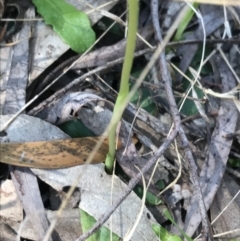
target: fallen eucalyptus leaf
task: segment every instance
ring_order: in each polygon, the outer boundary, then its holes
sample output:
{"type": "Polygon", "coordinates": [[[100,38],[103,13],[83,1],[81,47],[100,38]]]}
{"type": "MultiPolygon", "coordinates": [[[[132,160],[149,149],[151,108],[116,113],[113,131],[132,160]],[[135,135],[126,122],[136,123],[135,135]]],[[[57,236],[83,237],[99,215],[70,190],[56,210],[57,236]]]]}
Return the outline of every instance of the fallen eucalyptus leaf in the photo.
{"type": "MultiPolygon", "coordinates": [[[[118,177],[114,175],[114,182],[112,188],[112,176],[107,175],[104,169],[104,164],[93,164],[95,165],[79,166],[69,168],[53,170],[48,170],[32,169],[33,172],[42,180],[50,185],[57,191],[61,191],[63,187],[73,185],[78,179],[77,186],[81,191],[81,201],[79,205],[80,209],[86,212],[97,220],[108,210],[111,205],[111,200],[114,204],[118,199],[120,194],[126,190],[126,184],[121,181],[118,177]]],[[[123,238],[128,230],[132,227],[139,210],[141,203],[141,201],[134,192],[131,192],[129,196],[123,202],[120,206],[114,213],[112,216],[112,227],[110,218],[104,225],[104,226],[110,229],[121,238],[123,238]]],[[[156,223],[155,219],[147,208],[145,208],[139,224],[131,240],[133,241],[154,240],[158,240],[151,227],[152,224],[156,223]]]]}

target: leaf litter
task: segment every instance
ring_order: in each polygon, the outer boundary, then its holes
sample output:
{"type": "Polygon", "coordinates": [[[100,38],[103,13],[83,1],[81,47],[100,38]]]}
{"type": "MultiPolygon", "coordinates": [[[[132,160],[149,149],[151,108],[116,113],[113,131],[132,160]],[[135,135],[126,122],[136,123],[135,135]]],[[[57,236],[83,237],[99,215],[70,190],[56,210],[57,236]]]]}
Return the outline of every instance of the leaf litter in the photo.
{"type": "MultiPolygon", "coordinates": [[[[196,64],[191,61],[196,56],[204,37],[201,23],[194,14],[182,34],[182,42],[195,39],[195,44],[179,45],[166,48],[166,53],[171,52],[174,57],[169,60],[175,64],[191,79],[187,71],[191,67],[195,73],[199,72],[198,84],[194,84],[194,90],[200,88],[209,100],[203,104],[198,101],[198,92],[194,92],[185,98],[191,101],[187,108],[195,109],[195,113],[191,116],[181,113],[181,119],[193,118],[182,126],[188,138],[188,143],[199,169],[199,176],[206,208],[210,210],[210,220],[217,216],[231,200],[239,188],[239,178],[226,175],[229,170],[239,172],[227,163],[230,157],[239,161],[239,142],[235,131],[239,129],[238,116],[239,105],[236,79],[238,75],[236,61],[239,51],[233,51],[237,46],[227,42],[233,38],[237,38],[235,21],[239,11],[238,7],[228,7],[200,4],[199,8],[206,33],[206,44],[214,53],[209,61],[210,69],[199,68],[200,58],[196,64]],[[221,53],[219,45],[208,43],[212,38],[223,41],[221,53]],[[231,133],[235,141],[226,138],[231,133]],[[231,23],[226,30],[226,20],[231,23]],[[228,38],[222,39],[227,34],[223,31],[227,31],[228,38]],[[218,116],[211,115],[217,111],[218,116]],[[228,12],[224,16],[223,9],[228,12]],[[197,123],[196,118],[202,121],[197,123]]],[[[134,97],[136,103],[127,105],[119,131],[119,138],[124,147],[118,151],[116,158],[121,170],[117,169],[117,175],[110,176],[106,175],[103,164],[73,167],[66,169],[47,170],[31,169],[34,174],[58,193],[62,192],[64,187],[75,185],[80,188],[81,196],[79,207],[98,220],[109,209],[109,205],[118,200],[119,194],[126,190],[129,178],[134,178],[138,172],[133,164],[142,169],[166,138],[173,122],[169,112],[171,105],[167,99],[164,88],[154,82],[149,74],[134,97]],[[147,88],[149,96],[155,104],[153,115],[140,108],[143,90],[147,88]]],[[[115,39],[110,30],[108,38],[100,41],[101,45],[87,55],[68,72],[61,79],[62,85],[57,84],[26,110],[28,114],[35,108],[35,116],[41,119],[29,119],[29,116],[21,115],[5,130],[7,136],[1,138],[1,142],[23,142],[67,138],[65,134],[56,127],[67,121],[78,120],[95,135],[103,135],[110,118],[119,83],[121,65],[107,67],[82,80],[73,88],[63,87],[89,70],[87,68],[106,65],[113,60],[111,48],[123,51],[116,58],[123,56],[125,40],[115,39]],[[56,89],[64,88],[60,95],[54,95],[56,89]],[[59,134],[51,134],[52,127],[59,134]],[[46,121],[51,123],[44,129],[46,121]],[[48,97],[50,102],[43,104],[48,97]],[[36,109],[41,103],[41,109],[36,109]],[[31,134],[30,140],[26,135],[31,134]]],[[[53,38],[55,34],[50,27],[46,35],[49,43],[41,49],[20,41],[16,46],[2,47],[1,52],[1,124],[10,118],[5,114],[14,114],[24,106],[26,92],[31,91],[30,96],[37,96],[43,87],[39,87],[42,79],[49,75],[53,79],[71,64],[70,60],[65,64],[65,60],[78,58],[75,53],[68,51],[64,53],[69,47],[65,43],[60,52],[56,52],[58,46],[53,38]],[[26,80],[28,75],[36,86],[26,90],[26,80]],[[23,65],[19,67],[23,74],[13,73],[18,63],[23,65]],[[42,55],[38,61],[34,52],[42,55]],[[34,62],[29,62],[28,53],[34,62]],[[23,63],[28,63],[28,71],[23,63]],[[23,48],[27,48],[23,57],[23,48]]],[[[183,170],[177,183],[162,195],[164,205],[145,208],[132,240],[157,240],[150,225],[158,222],[171,232],[180,236],[177,227],[164,225],[165,218],[162,209],[165,205],[171,211],[177,224],[188,236],[195,237],[201,232],[198,198],[193,190],[192,175],[187,159],[178,141],[179,154],[171,145],[155,166],[155,173],[151,179],[153,168],[145,175],[151,194],[158,195],[160,191],[155,184],[162,180],[167,187],[178,176],[179,162],[178,155],[180,155],[183,170]],[[186,210],[186,218],[182,214],[182,210],[186,210]]],[[[107,227],[120,237],[124,237],[129,228],[134,222],[141,204],[141,199],[133,191],[114,214],[113,218],[106,223],[107,227]]],[[[238,197],[213,225],[213,236],[229,231],[227,238],[239,238],[238,222],[239,210],[238,197]]],[[[37,223],[37,219],[49,218],[53,224],[56,220],[48,217],[59,214],[49,205],[45,207],[48,211],[46,216],[34,215],[23,205],[29,224],[23,225],[20,236],[34,240],[43,239],[49,225],[44,226],[40,221],[38,230],[43,230],[43,234],[31,228],[31,223],[37,223]]],[[[160,24],[166,34],[184,3],[174,2],[167,2],[161,6],[160,24]]],[[[44,199],[44,195],[35,194],[40,200],[24,200],[22,194],[37,190],[38,186],[22,183],[18,197],[24,203],[36,203],[44,199]]],[[[182,86],[185,80],[181,75],[173,70],[172,90],[184,93],[182,86]]],[[[151,16],[150,5],[144,1],[140,14],[141,29],[145,35],[144,25],[147,16],[151,16]]],[[[64,240],[76,240],[82,234],[76,230],[70,235],[64,235],[58,223],[55,231],[64,240]]],[[[93,29],[99,34],[102,30],[98,26],[107,28],[109,23],[99,15],[99,11],[95,11],[98,16],[93,23],[99,22],[93,29]]],[[[0,215],[5,218],[3,229],[10,225],[18,232],[19,227],[11,217],[7,217],[4,212],[9,210],[3,209],[0,215]]],[[[148,62],[143,54],[134,61],[133,75],[148,62]]],[[[119,16],[126,6],[120,3],[116,8],[106,2],[107,10],[111,7],[113,13],[119,16]]],[[[64,215],[73,211],[72,222],[68,227],[79,224],[77,211],[68,207],[64,215]]],[[[20,176],[13,183],[16,188],[22,178],[21,169],[14,172],[20,176]]],[[[156,43],[150,33],[144,36],[154,47],[156,43]]],[[[24,22],[19,36],[29,29],[28,22],[24,22]]],[[[136,51],[150,48],[142,43],[136,51]]],[[[121,26],[119,36],[124,37],[124,30],[121,26]]],[[[64,203],[65,197],[60,197],[57,202],[64,203]]],[[[29,177],[32,183],[38,183],[31,178],[32,173],[29,177]]],[[[16,203],[15,210],[22,210],[16,203]]],[[[37,210],[44,213],[43,206],[37,210]]],[[[24,16],[34,18],[33,14],[24,16]]],[[[36,36],[40,38],[39,29],[36,36]]],[[[149,31],[154,28],[150,24],[149,31]]],[[[160,66],[156,66],[157,74],[160,66]]],[[[1,191],[5,187],[1,183],[1,191]]],[[[209,54],[206,49],[205,56],[209,54]]],[[[45,28],[45,23],[40,24],[45,28]]],[[[7,182],[2,178],[2,183],[7,182]]],[[[154,51],[149,49],[149,53],[154,51]]],[[[63,222],[67,222],[67,217],[63,222]]]]}

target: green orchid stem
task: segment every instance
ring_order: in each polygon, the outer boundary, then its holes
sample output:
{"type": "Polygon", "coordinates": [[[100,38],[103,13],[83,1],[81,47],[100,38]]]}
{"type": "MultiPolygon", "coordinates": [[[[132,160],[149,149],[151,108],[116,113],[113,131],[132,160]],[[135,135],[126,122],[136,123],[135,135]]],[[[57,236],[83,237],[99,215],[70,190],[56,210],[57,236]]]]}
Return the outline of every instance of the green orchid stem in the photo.
{"type": "Polygon", "coordinates": [[[129,92],[129,79],[133,61],[136,42],[136,37],[138,22],[138,0],[128,0],[128,7],[129,11],[128,16],[128,32],[126,46],[124,61],[123,66],[119,93],[114,107],[113,114],[110,124],[111,128],[108,135],[109,145],[109,151],[106,158],[105,163],[105,168],[107,173],[112,174],[113,170],[113,166],[116,149],[115,150],[116,144],[116,130],[117,126],[121,119],[124,109],[120,107],[124,101],[127,97],[129,92]]]}

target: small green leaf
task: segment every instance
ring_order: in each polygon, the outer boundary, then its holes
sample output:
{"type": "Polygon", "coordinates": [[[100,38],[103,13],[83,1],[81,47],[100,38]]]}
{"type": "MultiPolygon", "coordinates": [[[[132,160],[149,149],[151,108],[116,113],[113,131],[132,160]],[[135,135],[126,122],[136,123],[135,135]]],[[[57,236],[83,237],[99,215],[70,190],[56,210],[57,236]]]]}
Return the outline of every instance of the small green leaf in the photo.
{"type": "MultiPolygon", "coordinates": [[[[120,239],[117,235],[111,232],[110,231],[109,229],[103,226],[101,228],[87,239],[85,240],[90,241],[109,241],[107,240],[117,241],[120,239]],[[110,239],[110,238],[112,234],[112,239],[110,239]]],[[[80,209],[80,220],[83,232],[84,233],[86,232],[95,224],[96,220],[86,212],[80,209]]]]}
{"type": "Polygon", "coordinates": [[[163,213],[165,216],[165,217],[169,219],[172,223],[173,224],[177,227],[179,231],[184,237],[187,241],[193,241],[193,239],[192,239],[182,231],[174,220],[168,209],[164,209],[163,212],[163,213]]]}
{"type": "MultiPolygon", "coordinates": [[[[202,45],[199,45],[198,49],[193,58],[190,65],[192,67],[196,70],[199,68],[201,62],[203,47],[202,45]]],[[[213,74],[213,72],[211,64],[208,62],[202,66],[201,69],[201,76],[205,75],[209,75],[213,74]]],[[[210,55],[213,49],[213,48],[207,45],[205,47],[205,51],[204,55],[206,56],[210,55]]],[[[191,77],[192,79],[192,74],[191,77]]]]}
{"type": "Polygon", "coordinates": [[[162,226],[154,224],[153,226],[152,224],[152,228],[155,233],[159,238],[162,241],[182,241],[182,240],[179,236],[169,233],[166,229],[165,230],[162,226]]]}
{"type": "MultiPolygon", "coordinates": [[[[163,202],[162,200],[153,194],[151,192],[147,191],[146,200],[146,204],[153,205],[155,206],[158,205],[162,204],[163,202]]],[[[134,188],[135,193],[141,198],[142,198],[143,194],[143,188],[139,186],[138,186],[134,188]]]]}
{"type": "Polygon", "coordinates": [[[91,27],[90,21],[85,13],[79,11],[71,5],[67,3],[63,0],[33,0],[33,2],[37,8],[38,13],[41,14],[47,24],[52,25],[54,30],[63,40],[65,42],[76,52],[81,53],[88,49],[95,41],[95,34],[91,27]]]}
{"type": "MultiPolygon", "coordinates": [[[[181,112],[187,116],[189,116],[194,115],[199,113],[197,108],[193,100],[189,99],[186,99],[181,110],[181,112]]],[[[200,46],[197,51],[190,65],[190,66],[196,70],[198,69],[201,61],[202,51],[202,46],[200,46]]],[[[201,76],[206,75],[211,75],[212,73],[212,69],[210,65],[206,64],[201,69],[201,76]]],[[[182,92],[186,92],[188,89],[190,85],[189,81],[188,80],[184,78],[182,82],[182,92]]],[[[204,94],[202,90],[196,87],[197,88],[194,88],[197,94],[200,99],[204,97],[204,94]]],[[[205,55],[207,56],[211,53],[212,49],[208,47],[206,47],[205,51],[205,55]]],[[[186,74],[190,79],[193,79],[193,77],[189,70],[188,71],[187,69],[186,74]]],[[[192,91],[190,91],[189,96],[192,97],[192,91]]],[[[177,98],[177,99],[179,103],[179,98],[177,98]]]]}
{"type": "Polygon", "coordinates": [[[235,168],[239,168],[240,166],[240,160],[238,159],[230,158],[229,157],[228,162],[231,166],[231,167],[235,168]]]}
{"type": "MultiPolygon", "coordinates": [[[[186,99],[183,105],[181,112],[186,115],[189,116],[193,115],[198,114],[198,110],[193,100],[189,99],[186,99]]],[[[195,88],[195,90],[199,98],[203,98],[204,95],[202,90],[198,88],[195,88]]],[[[189,85],[189,82],[186,80],[183,81],[183,87],[185,83],[189,85]]],[[[192,95],[192,89],[189,94],[190,98],[192,95]]]]}
{"type": "Polygon", "coordinates": [[[166,186],[163,180],[159,180],[156,182],[156,186],[159,190],[163,190],[166,186]]]}
{"type": "Polygon", "coordinates": [[[73,138],[84,137],[94,137],[96,136],[94,132],[93,132],[83,124],[81,120],[76,119],[74,120],[68,121],[63,123],[58,126],[60,129],[71,137],[73,138]]]}
{"type": "MultiPolygon", "coordinates": [[[[107,34],[111,33],[113,35],[108,35],[108,37],[111,36],[109,37],[116,38],[116,36],[114,37],[114,35],[116,35],[122,39],[123,37],[124,39],[124,32],[121,24],[116,22],[115,23],[109,30],[107,34]]],[[[105,27],[101,29],[104,31],[108,28],[114,23],[114,20],[111,19],[107,17],[102,17],[101,22],[104,26],[105,27]]],[[[98,28],[100,29],[101,28],[101,24],[98,28]]]]}

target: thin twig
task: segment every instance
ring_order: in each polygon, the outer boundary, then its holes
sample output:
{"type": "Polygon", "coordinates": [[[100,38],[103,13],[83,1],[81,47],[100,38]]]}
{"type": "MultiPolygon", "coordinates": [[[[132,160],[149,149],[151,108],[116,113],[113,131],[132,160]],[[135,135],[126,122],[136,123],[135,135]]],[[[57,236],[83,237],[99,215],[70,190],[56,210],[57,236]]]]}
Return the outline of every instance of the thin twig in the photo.
{"type": "MultiPolygon", "coordinates": [[[[159,62],[161,79],[164,85],[169,103],[171,115],[173,119],[175,126],[179,126],[179,132],[181,143],[185,153],[187,159],[189,163],[191,179],[193,183],[195,189],[198,195],[199,201],[199,207],[202,219],[202,225],[204,230],[203,235],[204,241],[209,239],[206,237],[210,237],[210,229],[208,219],[204,202],[203,197],[200,186],[199,179],[197,172],[197,167],[194,160],[192,153],[189,147],[188,140],[182,127],[180,115],[176,103],[171,86],[172,81],[171,80],[171,76],[168,70],[164,51],[162,51],[159,58],[159,62]]],[[[151,0],[151,9],[152,17],[156,40],[160,43],[162,42],[162,36],[160,28],[158,10],[158,0],[151,0]]]]}
{"type": "MultiPolygon", "coordinates": [[[[230,44],[240,44],[240,42],[239,38],[231,38],[227,39],[206,39],[206,43],[209,44],[217,44],[221,43],[230,44]]],[[[169,42],[167,45],[167,47],[174,46],[191,45],[196,44],[201,44],[204,42],[201,40],[181,40],[183,41],[169,42]]]]}
{"type": "MultiPolygon", "coordinates": [[[[189,116],[183,119],[182,120],[181,122],[182,124],[188,122],[198,119],[202,118],[203,117],[199,114],[194,114],[196,115],[189,116]]],[[[208,112],[208,117],[216,117],[218,115],[218,111],[213,111],[209,113],[208,112]]]]}

